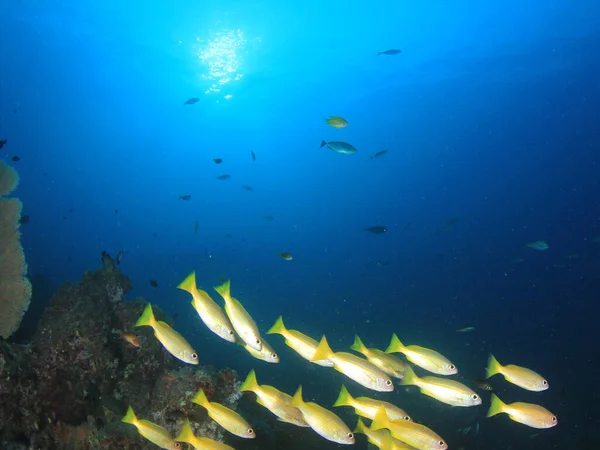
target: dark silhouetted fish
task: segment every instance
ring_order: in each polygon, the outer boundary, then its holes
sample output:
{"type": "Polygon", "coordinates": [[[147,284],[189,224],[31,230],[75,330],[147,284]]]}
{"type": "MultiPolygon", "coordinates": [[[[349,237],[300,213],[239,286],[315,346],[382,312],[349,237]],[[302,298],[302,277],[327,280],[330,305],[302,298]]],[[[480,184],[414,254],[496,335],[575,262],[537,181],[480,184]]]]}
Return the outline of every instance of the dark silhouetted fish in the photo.
{"type": "Polygon", "coordinates": [[[19,222],[22,225],[27,224],[30,220],[30,216],[28,215],[24,215],[20,217],[19,222]]]}
{"type": "Polygon", "coordinates": [[[191,105],[197,103],[199,100],[199,98],[190,98],[184,102],[184,105],[191,105]]]}
{"type": "Polygon", "coordinates": [[[479,388],[490,392],[494,392],[494,389],[492,385],[489,381],[482,379],[473,379],[473,381],[479,388]]]}
{"type": "Polygon", "coordinates": [[[333,151],[340,154],[353,154],[357,152],[356,148],[355,148],[350,144],[345,142],[339,141],[333,141],[327,142],[322,140],[320,147],[326,146],[333,151]]]}
{"type": "Polygon", "coordinates": [[[256,160],[256,156],[254,152],[253,151],[249,152],[251,153],[252,160],[254,161],[256,160]]]}
{"type": "Polygon", "coordinates": [[[16,162],[20,161],[20,157],[18,156],[12,156],[11,160],[15,162],[16,162]]]}
{"type": "Polygon", "coordinates": [[[187,194],[179,196],[180,201],[181,200],[185,200],[186,201],[191,199],[191,194],[187,194]]]}
{"type": "Polygon", "coordinates": [[[120,249],[116,257],[115,261],[117,265],[120,265],[121,260],[122,261],[125,251],[122,249],[120,249]]]}
{"type": "Polygon", "coordinates": [[[387,232],[387,228],[383,226],[374,226],[366,228],[365,229],[365,230],[374,234],[383,234],[387,232]]]}
{"type": "Polygon", "coordinates": [[[158,286],[158,284],[156,280],[150,280],[150,285],[155,288],[159,287],[158,286]]]}
{"type": "Polygon", "coordinates": [[[219,180],[225,180],[231,178],[231,175],[227,174],[225,174],[215,177],[219,180]]]}
{"type": "Polygon", "coordinates": [[[382,55],[396,55],[401,53],[403,51],[396,49],[391,49],[387,50],[380,52],[377,53],[377,56],[382,55]]]}
{"type": "Polygon", "coordinates": [[[371,160],[375,158],[378,158],[388,153],[388,150],[382,150],[375,153],[375,154],[369,157],[370,159],[371,160]]]}
{"type": "Polygon", "coordinates": [[[293,259],[293,255],[291,253],[287,252],[282,252],[278,255],[283,259],[287,261],[291,261],[293,259]]]}
{"type": "Polygon", "coordinates": [[[262,217],[264,218],[263,219],[271,221],[275,220],[275,217],[270,215],[266,215],[262,217]]]}
{"type": "Polygon", "coordinates": [[[214,158],[213,160],[215,164],[221,164],[223,161],[223,159],[221,158],[214,158]]]}
{"type": "Polygon", "coordinates": [[[4,148],[3,147],[7,142],[7,140],[5,139],[1,139],[0,142],[0,149],[4,148]]]}
{"type": "Polygon", "coordinates": [[[194,224],[194,227],[193,228],[195,234],[198,230],[199,226],[199,222],[197,219],[194,224]]]}
{"type": "Polygon", "coordinates": [[[251,186],[247,185],[243,185],[242,188],[248,191],[253,191],[253,188],[251,186]]]}
{"type": "Polygon", "coordinates": [[[114,212],[115,215],[119,214],[118,213],[118,209],[115,209],[114,212]]]}

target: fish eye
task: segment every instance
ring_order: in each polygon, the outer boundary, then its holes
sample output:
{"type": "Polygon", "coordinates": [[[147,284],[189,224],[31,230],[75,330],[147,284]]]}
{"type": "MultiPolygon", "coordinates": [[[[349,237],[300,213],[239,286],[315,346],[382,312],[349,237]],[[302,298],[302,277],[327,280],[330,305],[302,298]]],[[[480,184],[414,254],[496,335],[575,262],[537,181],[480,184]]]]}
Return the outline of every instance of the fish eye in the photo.
{"type": "Polygon", "coordinates": [[[449,370],[454,370],[456,369],[455,365],[451,364],[450,364],[449,368],[451,369],[449,370]]]}
{"type": "Polygon", "coordinates": [[[552,416],[551,420],[553,421],[551,422],[556,422],[557,421],[557,417],[556,416],[552,416]]]}
{"type": "Polygon", "coordinates": [[[271,357],[274,359],[277,359],[278,357],[276,353],[272,353],[271,357]]]}
{"type": "Polygon", "coordinates": [[[441,447],[445,446],[445,442],[442,440],[441,439],[438,443],[439,446],[441,447]]]}
{"type": "Polygon", "coordinates": [[[406,421],[411,421],[411,418],[409,416],[405,416],[404,419],[406,421]]]}
{"type": "Polygon", "coordinates": [[[247,433],[251,435],[254,434],[253,428],[252,430],[251,428],[247,430],[247,433]]]}
{"type": "Polygon", "coordinates": [[[354,437],[353,433],[348,433],[347,436],[348,439],[354,439],[354,437]]]}
{"type": "Polygon", "coordinates": [[[390,380],[386,380],[385,383],[387,386],[391,386],[392,385],[392,381],[390,380]]]}
{"type": "Polygon", "coordinates": [[[228,330],[228,334],[231,335],[233,335],[233,333],[234,335],[233,330],[228,330]]]}
{"type": "Polygon", "coordinates": [[[543,380],[542,383],[544,386],[548,385],[548,384],[547,380],[543,380]]]}
{"type": "Polygon", "coordinates": [[[479,398],[480,397],[476,394],[475,393],[472,397],[473,400],[478,400],[479,398]]]}
{"type": "Polygon", "coordinates": [[[198,355],[196,353],[192,353],[191,356],[192,359],[194,360],[198,359],[198,355]]]}
{"type": "Polygon", "coordinates": [[[257,345],[261,345],[261,340],[260,339],[256,339],[256,343],[257,345]]]}

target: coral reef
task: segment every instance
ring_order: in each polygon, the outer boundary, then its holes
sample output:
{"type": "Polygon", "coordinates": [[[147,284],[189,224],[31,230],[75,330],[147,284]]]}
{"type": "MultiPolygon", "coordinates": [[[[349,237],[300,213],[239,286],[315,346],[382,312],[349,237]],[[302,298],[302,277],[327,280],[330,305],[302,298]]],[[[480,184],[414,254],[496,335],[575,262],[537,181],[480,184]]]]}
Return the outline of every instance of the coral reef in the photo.
{"type": "MultiPolygon", "coordinates": [[[[5,339],[9,337],[18,329],[24,314],[28,309],[31,297],[31,284],[25,276],[27,268],[20,240],[20,233],[19,229],[22,207],[22,203],[17,198],[0,198],[0,336],[5,339]]],[[[19,179],[16,171],[0,160],[0,197],[8,195],[17,187],[19,179]]]]}
{"type": "MultiPolygon", "coordinates": [[[[31,341],[24,345],[0,342],[0,449],[150,449],[156,447],[141,437],[134,428],[120,421],[128,406],[132,405],[138,417],[153,421],[168,429],[174,435],[179,432],[184,418],[188,417],[196,434],[222,440],[224,431],[199,408],[190,401],[201,386],[212,399],[235,409],[240,396],[238,374],[228,368],[217,372],[214,368],[183,365],[167,353],[148,328],[132,328],[145,305],[142,301],[123,302],[123,297],[131,288],[129,279],[117,270],[111,258],[103,257],[103,267],[97,271],[85,273],[80,282],[61,286],[50,302],[31,341]],[[135,332],[141,344],[138,349],[119,336],[123,333],[135,332]]],[[[155,307],[157,319],[169,322],[169,318],[155,307]]]]}

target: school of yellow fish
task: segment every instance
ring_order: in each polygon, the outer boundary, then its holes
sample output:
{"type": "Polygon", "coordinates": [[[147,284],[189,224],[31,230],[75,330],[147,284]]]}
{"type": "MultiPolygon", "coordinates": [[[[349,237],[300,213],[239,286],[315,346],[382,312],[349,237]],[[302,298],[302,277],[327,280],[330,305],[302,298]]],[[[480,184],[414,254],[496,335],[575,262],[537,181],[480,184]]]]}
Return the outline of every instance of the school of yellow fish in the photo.
{"type": "MultiPolygon", "coordinates": [[[[366,347],[358,336],[350,348],[362,356],[350,353],[332,351],[324,335],[319,342],[299,331],[287,329],[281,316],[266,334],[280,334],[287,345],[309,362],[334,369],[360,385],[377,392],[390,392],[395,388],[392,378],[399,379],[401,385],[417,386],[422,393],[450,406],[471,407],[483,404],[481,397],[466,385],[446,377],[459,373],[457,367],[443,355],[434,350],[414,345],[404,345],[394,333],[386,351],[366,347]],[[428,372],[440,376],[418,376],[408,362],[428,372]],[[398,357],[394,353],[402,353],[407,361],[398,357]]],[[[343,384],[334,407],[345,406],[353,408],[359,420],[353,432],[333,411],[315,403],[304,401],[301,385],[292,397],[272,386],[259,385],[255,371],[251,370],[239,390],[253,392],[259,404],[269,410],[281,421],[301,427],[309,427],[325,439],[341,444],[355,444],[354,432],[365,434],[369,442],[384,450],[410,449],[433,450],[448,449],[446,441],[427,426],[414,422],[407,412],[391,403],[366,397],[353,397],[343,384]],[[363,422],[363,418],[372,420],[370,427],[363,422]]],[[[215,288],[224,301],[224,310],[204,291],[197,288],[194,271],[177,287],[192,294],[192,305],[207,328],[226,341],[240,344],[255,358],[271,363],[279,363],[279,357],[261,334],[255,322],[240,301],[231,296],[229,280],[215,288]]],[[[139,420],[130,406],[122,421],[134,425],[142,436],[163,449],[180,449],[182,441],[198,449],[233,449],[226,444],[194,435],[190,423],[186,420],[178,436],[173,438],[165,428],[146,420],[139,420]]],[[[198,365],[198,355],[184,337],[167,324],[154,318],[152,307],[148,304],[135,326],[152,326],[156,338],[170,354],[186,363],[198,365]]],[[[505,404],[493,392],[487,418],[504,412],[514,421],[537,429],[550,428],[557,424],[557,417],[542,406],[520,402],[505,404]]],[[[255,438],[256,434],[249,423],[238,413],[218,403],[209,402],[201,389],[192,401],[205,409],[210,417],[228,432],[243,438],[255,438]]],[[[503,365],[491,354],[487,366],[486,378],[500,374],[510,383],[530,391],[544,391],[550,386],[544,378],[532,370],[514,365],[503,365]]]]}

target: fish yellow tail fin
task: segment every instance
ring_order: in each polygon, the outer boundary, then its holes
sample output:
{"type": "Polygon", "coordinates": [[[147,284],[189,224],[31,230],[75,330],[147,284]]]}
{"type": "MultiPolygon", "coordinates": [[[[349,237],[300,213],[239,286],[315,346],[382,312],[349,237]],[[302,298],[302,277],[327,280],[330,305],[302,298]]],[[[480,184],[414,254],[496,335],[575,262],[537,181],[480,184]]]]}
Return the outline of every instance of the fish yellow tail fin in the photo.
{"type": "Polygon", "coordinates": [[[297,390],[289,404],[290,406],[298,408],[304,405],[304,402],[302,396],[302,386],[299,386],[297,390]]]}
{"type": "Polygon", "coordinates": [[[203,390],[201,388],[196,395],[191,401],[207,409],[209,408],[210,403],[207,398],[203,390]]]}
{"type": "Polygon", "coordinates": [[[334,353],[329,346],[325,336],[323,336],[311,360],[311,362],[319,361],[324,360],[328,360],[334,353]]]}
{"type": "Polygon", "coordinates": [[[386,430],[385,433],[382,434],[382,438],[380,443],[379,450],[392,450],[395,448],[392,436],[390,432],[386,430]]]}
{"type": "Polygon", "coordinates": [[[400,383],[402,385],[417,385],[420,379],[416,374],[412,368],[411,366],[407,365],[404,372],[404,376],[400,383]]]}
{"type": "Polygon", "coordinates": [[[142,314],[138,320],[135,325],[136,327],[141,326],[149,326],[154,327],[157,323],[153,313],[153,311],[150,303],[149,303],[144,310],[142,314]]]}
{"type": "Polygon", "coordinates": [[[357,424],[353,432],[355,433],[366,434],[365,431],[367,428],[359,416],[357,424]]]}
{"type": "Polygon", "coordinates": [[[384,406],[380,406],[375,416],[371,425],[370,430],[374,431],[385,428],[389,425],[389,419],[385,410],[384,406]]]}
{"type": "Polygon", "coordinates": [[[138,420],[131,406],[129,406],[127,411],[124,417],[122,418],[122,422],[134,425],[137,421],[138,420]]]}
{"type": "Polygon", "coordinates": [[[214,287],[215,290],[221,295],[223,299],[227,302],[231,300],[230,287],[230,280],[228,279],[221,285],[214,287]]]}
{"type": "Polygon", "coordinates": [[[282,316],[279,316],[275,323],[267,332],[267,334],[283,334],[288,331],[287,330],[285,326],[283,321],[282,316]]]}
{"type": "Polygon", "coordinates": [[[249,373],[246,379],[241,385],[239,389],[241,391],[248,391],[255,392],[259,386],[256,375],[254,370],[252,369],[249,373]]]}
{"type": "Polygon", "coordinates": [[[491,404],[486,416],[486,418],[488,418],[498,414],[504,412],[504,407],[506,406],[499,398],[496,394],[492,393],[491,396],[491,404]]]}
{"type": "Polygon", "coordinates": [[[336,401],[333,406],[335,407],[342,406],[353,406],[354,399],[344,385],[342,385],[341,388],[339,395],[336,401]]]}
{"type": "Polygon", "coordinates": [[[188,418],[186,418],[179,434],[174,440],[176,442],[183,442],[190,443],[190,444],[194,442],[195,435],[193,433],[190,422],[188,418]]]}
{"type": "Polygon", "coordinates": [[[193,271],[176,287],[180,289],[188,292],[193,295],[197,290],[195,271],[193,271]]]}
{"type": "Polygon", "coordinates": [[[385,352],[388,353],[402,353],[406,348],[399,339],[395,333],[394,333],[391,339],[391,341],[388,347],[385,352]]]}
{"type": "Polygon", "coordinates": [[[488,364],[486,368],[486,378],[489,378],[496,374],[500,373],[502,367],[495,357],[491,353],[488,360],[488,364]]]}
{"type": "Polygon", "coordinates": [[[358,335],[355,335],[354,343],[349,348],[359,353],[363,353],[363,355],[366,348],[366,347],[361,340],[358,335]]]}

